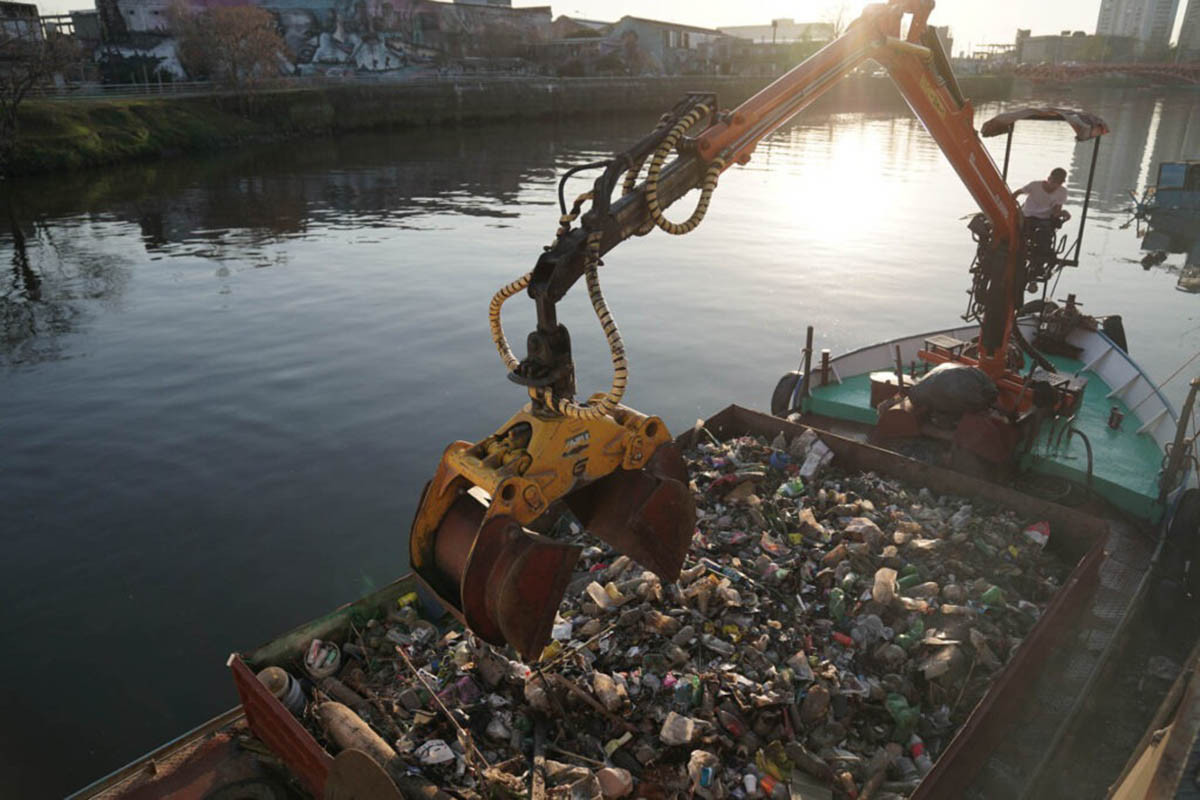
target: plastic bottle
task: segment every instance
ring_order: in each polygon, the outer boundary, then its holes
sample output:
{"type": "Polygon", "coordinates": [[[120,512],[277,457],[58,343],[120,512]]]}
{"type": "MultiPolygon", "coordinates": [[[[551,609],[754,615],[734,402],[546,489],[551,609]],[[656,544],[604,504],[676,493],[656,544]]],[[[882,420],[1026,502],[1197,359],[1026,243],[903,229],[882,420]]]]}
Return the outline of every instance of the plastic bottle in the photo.
{"type": "Polygon", "coordinates": [[[897,766],[901,773],[901,780],[906,781],[915,781],[920,777],[920,773],[912,759],[902,756],[896,760],[897,766]]]}
{"type": "Polygon", "coordinates": [[[852,571],[848,571],[841,581],[841,587],[844,593],[853,593],[858,579],[857,574],[852,571]]]}
{"type": "Polygon", "coordinates": [[[1005,604],[1005,596],[1003,590],[996,586],[992,586],[981,595],[982,602],[989,606],[1000,606],[1005,604]]]}
{"type": "Polygon", "coordinates": [[[926,775],[932,768],[932,761],[926,751],[924,742],[917,734],[913,734],[908,743],[912,758],[922,776],[926,775]]]}
{"type": "Polygon", "coordinates": [[[763,774],[759,780],[759,787],[763,796],[776,800],[789,800],[790,796],[790,791],[785,783],[768,774],[763,774]]]}
{"type": "Polygon", "coordinates": [[[829,607],[831,616],[837,621],[842,621],[845,617],[845,596],[842,588],[833,588],[830,593],[829,607]]]}
{"type": "Polygon", "coordinates": [[[912,731],[915,727],[920,718],[920,707],[915,708],[909,705],[905,696],[897,693],[890,693],[885,702],[885,706],[896,724],[896,737],[902,741],[902,736],[912,731]]]}
{"type": "MultiPolygon", "coordinates": [[[[746,732],[746,727],[736,715],[724,709],[718,709],[716,713],[718,721],[724,729],[730,733],[734,738],[740,738],[746,732]]],[[[750,788],[746,791],[752,791],[750,788]]]]}
{"type": "Polygon", "coordinates": [[[895,642],[906,650],[910,650],[922,640],[924,632],[924,622],[920,617],[916,617],[905,632],[895,637],[895,642]]]}

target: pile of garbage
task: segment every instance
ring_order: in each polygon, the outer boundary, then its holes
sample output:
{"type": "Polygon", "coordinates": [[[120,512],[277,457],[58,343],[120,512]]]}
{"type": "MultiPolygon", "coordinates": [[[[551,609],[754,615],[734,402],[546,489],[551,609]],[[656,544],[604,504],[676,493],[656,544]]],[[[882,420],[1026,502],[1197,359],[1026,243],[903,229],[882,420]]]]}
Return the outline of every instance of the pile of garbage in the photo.
{"type": "MultiPolygon", "coordinates": [[[[1045,551],[1048,525],[871,474],[843,472],[814,433],[793,438],[712,440],[686,454],[699,518],[682,577],[672,585],[604,547],[587,547],[539,663],[524,664],[455,626],[439,626],[418,616],[415,595],[404,596],[384,617],[364,621],[341,646],[335,665],[327,643],[316,641],[305,656],[311,699],[301,717],[332,753],[357,741],[340,729],[345,708],[372,739],[368,751],[396,777],[426,781],[460,797],[663,798],[695,794],[702,798],[901,798],[914,791],[1068,575],[1068,566],[1045,551]]],[[[584,539],[576,524],[559,533],[584,539]]]]}

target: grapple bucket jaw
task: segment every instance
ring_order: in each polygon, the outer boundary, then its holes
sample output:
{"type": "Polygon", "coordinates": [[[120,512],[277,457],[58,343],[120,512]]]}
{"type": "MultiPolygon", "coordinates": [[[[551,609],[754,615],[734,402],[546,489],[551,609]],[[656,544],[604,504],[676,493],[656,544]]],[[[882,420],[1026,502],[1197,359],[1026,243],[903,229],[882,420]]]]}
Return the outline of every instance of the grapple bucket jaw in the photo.
{"type": "Polygon", "coordinates": [[[512,645],[525,660],[535,660],[548,640],[552,624],[582,547],[537,534],[526,528],[561,499],[588,531],[668,581],[676,580],[694,531],[695,511],[683,460],[661,421],[619,406],[614,416],[583,420],[535,411],[527,406],[492,436],[474,445],[460,441],[448,447],[433,479],[425,488],[410,534],[410,561],[417,576],[461,621],[483,640],[496,645],[512,645]]]}
{"type": "Polygon", "coordinates": [[[695,518],[694,501],[689,490],[686,468],[678,448],[672,442],[658,447],[644,469],[627,470],[620,469],[565,497],[564,501],[588,532],[657,574],[663,581],[672,582],[677,580],[694,532],[695,518]]]}
{"type": "Polygon", "coordinates": [[[433,564],[417,569],[417,576],[442,598],[452,613],[484,641],[500,646],[511,644],[527,661],[536,658],[548,638],[553,621],[581,548],[532,533],[505,514],[485,519],[486,507],[476,494],[465,490],[456,497],[434,534],[433,564]]]}

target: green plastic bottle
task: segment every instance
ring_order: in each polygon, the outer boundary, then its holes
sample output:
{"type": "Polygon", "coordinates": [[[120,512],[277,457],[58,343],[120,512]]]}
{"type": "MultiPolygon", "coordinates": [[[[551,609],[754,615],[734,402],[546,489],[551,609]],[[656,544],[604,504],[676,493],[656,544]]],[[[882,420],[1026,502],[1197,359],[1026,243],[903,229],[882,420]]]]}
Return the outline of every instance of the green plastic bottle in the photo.
{"type": "Polygon", "coordinates": [[[982,602],[989,606],[1001,606],[1006,603],[1006,599],[1003,590],[998,587],[993,585],[982,594],[981,598],[982,602]]]}
{"type": "Polygon", "coordinates": [[[846,611],[845,602],[845,596],[843,590],[835,587],[830,593],[829,607],[831,615],[836,621],[840,621],[844,620],[846,611]]]}
{"type": "Polygon", "coordinates": [[[890,693],[885,702],[886,707],[896,724],[896,728],[893,734],[893,739],[897,741],[906,741],[915,729],[920,717],[920,708],[909,706],[907,699],[903,695],[896,693],[890,693]]]}

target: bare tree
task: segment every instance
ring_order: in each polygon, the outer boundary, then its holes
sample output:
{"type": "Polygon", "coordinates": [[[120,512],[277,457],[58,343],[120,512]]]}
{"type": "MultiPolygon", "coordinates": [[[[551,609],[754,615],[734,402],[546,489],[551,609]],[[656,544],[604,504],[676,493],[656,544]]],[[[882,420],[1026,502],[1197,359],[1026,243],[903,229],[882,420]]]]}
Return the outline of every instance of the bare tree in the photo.
{"type": "Polygon", "coordinates": [[[31,90],[52,81],[54,76],[80,60],[80,50],[77,43],[71,38],[57,34],[37,38],[13,36],[0,29],[0,173],[6,173],[10,170],[12,155],[19,136],[19,109],[31,90]]]}
{"type": "Polygon", "coordinates": [[[279,33],[276,19],[271,13],[258,6],[229,6],[194,12],[180,4],[171,7],[168,12],[171,29],[176,37],[180,61],[193,78],[207,77],[238,91],[252,90],[260,83],[280,74],[280,67],[286,52],[286,46],[279,33]]]}
{"type": "Polygon", "coordinates": [[[832,38],[836,38],[842,35],[853,18],[853,14],[849,7],[847,0],[836,0],[827,6],[822,15],[822,20],[832,27],[832,38]]]}

